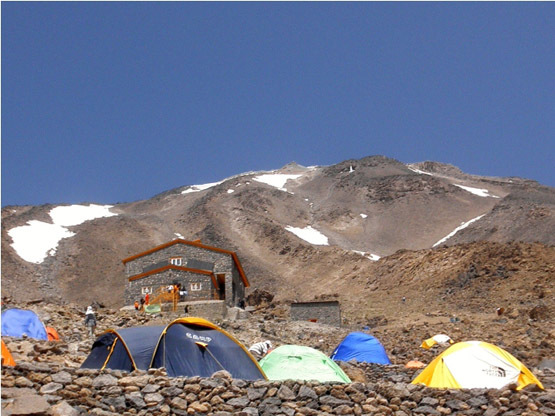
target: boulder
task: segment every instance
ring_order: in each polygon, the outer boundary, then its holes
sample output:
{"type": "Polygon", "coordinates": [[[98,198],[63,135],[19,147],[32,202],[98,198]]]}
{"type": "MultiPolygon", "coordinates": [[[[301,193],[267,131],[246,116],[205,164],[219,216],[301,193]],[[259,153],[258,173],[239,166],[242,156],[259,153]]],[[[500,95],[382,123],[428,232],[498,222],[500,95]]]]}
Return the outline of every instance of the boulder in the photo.
{"type": "Polygon", "coordinates": [[[2,415],[6,416],[11,415],[11,416],[22,415],[46,415],[50,405],[44,397],[35,394],[33,395],[28,395],[15,397],[12,402],[7,404],[6,407],[2,407],[2,415]]]}

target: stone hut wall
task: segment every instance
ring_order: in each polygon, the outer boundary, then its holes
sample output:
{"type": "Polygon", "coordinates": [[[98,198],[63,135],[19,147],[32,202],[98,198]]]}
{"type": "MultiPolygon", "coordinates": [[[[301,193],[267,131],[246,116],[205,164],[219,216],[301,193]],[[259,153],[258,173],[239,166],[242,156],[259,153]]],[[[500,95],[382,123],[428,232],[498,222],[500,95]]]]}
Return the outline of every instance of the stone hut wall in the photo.
{"type": "Polygon", "coordinates": [[[126,273],[128,277],[143,273],[144,269],[161,262],[167,262],[169,265],[169,259],[175,257],[183,257],[183,262],[182,266],[186,266],[187,260],[194,259],[214,263],[214,273],[231,273],[233,268],[233,260],[229,254],[221,253],[199,247],[182,244],[177,243],[130,261],[126,263],[126,273]]]}
{"type": "Polygon", "coordinates": [[[231,307],[238,306],[240,301],[245,298],[245,288],[239,272],[237,268],[233,267],[231,276],[226,276],[226,301],[227,305],[231,307]]]}
{"type": "Polygon", "coordinates": [[[181,316],[190,316],[201,317],[212,322],[220,322],[226,317],[227,309],[224,301],[213,300],[215,301],[187,302],[178,306],[183,310],[178,311],[181,316]]]}
{"type": "Polygon", "coordinates": [[[124,298],[127,305],[133,304],[135,300],[138,300],[144,296],[143,289],[148,288],[153,291],[150,296],[155,296],[159,288],[178,283],[187,290],[188,294],[185,300],[190,300],[213,299],[213,297],[215,287],[210,276],[176,269],[170,269],[162,272],[150,275],[136,280],[128,281],[125,292],[124,298]]]}
{"type": "Polygon", "coordinates": [[[339,302],[335,301],[328,302],[312,302],[292,303],[290,313],[292,320],[316,321],[317,322],[335,326],[341,326],[341,315],[339,302]]]}

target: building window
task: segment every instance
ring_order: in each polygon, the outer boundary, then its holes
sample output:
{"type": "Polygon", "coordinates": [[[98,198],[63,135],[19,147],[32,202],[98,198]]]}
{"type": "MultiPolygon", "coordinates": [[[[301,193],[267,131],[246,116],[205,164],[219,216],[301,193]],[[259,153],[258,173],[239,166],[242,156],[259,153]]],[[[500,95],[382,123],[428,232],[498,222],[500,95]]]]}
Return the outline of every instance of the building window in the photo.
{"type": "Polygon", "coordinates": [[[182,258],[180,257],[173,257],[175,258],[170,258],[170,264],[177,266],[182,266],[182,258]]]}
{"type": "Polygon", "coordinates": [[[191,291],[198,291],[202,290],[202,283],[191,283],[191,291]]]}
{"type": "Polygon", "coordinates": [[[153,287],[142,287],[141,290],[141,294],[144,295],[147,293],[152,294],[153,292],[153,287]]]}

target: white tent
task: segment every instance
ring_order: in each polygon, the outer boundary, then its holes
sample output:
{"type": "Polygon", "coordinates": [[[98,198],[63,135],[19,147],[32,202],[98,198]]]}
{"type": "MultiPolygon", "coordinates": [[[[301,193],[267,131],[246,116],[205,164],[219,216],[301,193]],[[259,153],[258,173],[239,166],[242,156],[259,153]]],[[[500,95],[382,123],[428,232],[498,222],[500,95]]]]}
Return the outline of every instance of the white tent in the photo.
{"type": "Polygon", "coordinates": [[[529,384],[535,384],[543,389],[542,384],[519,360],[506,351],[494,345],[485,342],[475,341],[469,341],[454,344],[437,357],[413,380],[412,384],[422,383],[429,387],[446,388],[501,388],[513,383],[517,384],[517,390],[529,384]]]}

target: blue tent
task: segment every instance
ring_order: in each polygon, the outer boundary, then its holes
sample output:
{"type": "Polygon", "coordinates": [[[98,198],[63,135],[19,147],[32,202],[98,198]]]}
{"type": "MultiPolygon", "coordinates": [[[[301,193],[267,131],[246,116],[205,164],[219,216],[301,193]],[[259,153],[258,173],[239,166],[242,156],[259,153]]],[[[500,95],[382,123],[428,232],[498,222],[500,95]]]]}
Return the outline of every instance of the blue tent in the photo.
{"type": "Polygon", "coordinates": [[[1,315],[1,330],[2,336],[6,336],[21,337],[25,335],[31,338],[43,340],[48,340],[47,332],[45,327],[34,311],[18,309],[17,308],[5,310],[1,315]]]}
{"type": "Polygon", "coordinates": [[[344,339],[334,351],[331,356],[332,359],[336,361],[349,361],[354,359],[359,362],[375,363],[380,364],[391,364],[391,363],[383,346],[376,338],[371,335],[361,332],[352,332],[344,338],[344,339]]]}
{"type": "Polygon", "coordinates": [[[257,362],[241,343],[228,333],[215,325],[201,318],[180,318],[173,321],[167,326],[147,326],[108,330],[97,338],[88,357],[80,368],[117,369],[126,371],[141,370],[165,367],[170,377],[185,376],[195,376],[208,377],[219,370],[226,370],[235,378],[253,380],[266,378],[257,362]]]}
{"type": "Polygon", "coordinates": [[[164,329],[164,326],[146,326],[144,327],[136,327],[113,330],[108,330],[97,338],[88,357],[82,364],[81,368],[104,368],[117,369],[131,372],[136,369],[143,370],[149,370],[152,359],[152,355],[161,336],[164,329]]]}

